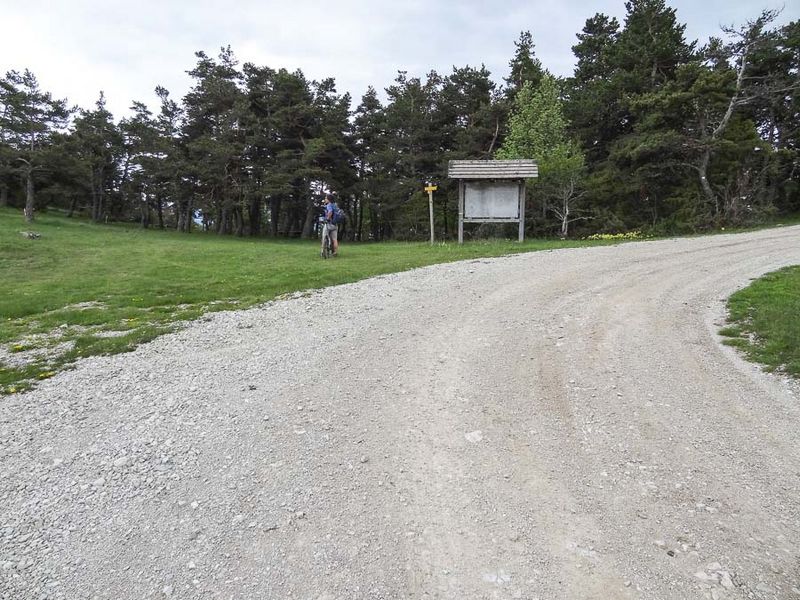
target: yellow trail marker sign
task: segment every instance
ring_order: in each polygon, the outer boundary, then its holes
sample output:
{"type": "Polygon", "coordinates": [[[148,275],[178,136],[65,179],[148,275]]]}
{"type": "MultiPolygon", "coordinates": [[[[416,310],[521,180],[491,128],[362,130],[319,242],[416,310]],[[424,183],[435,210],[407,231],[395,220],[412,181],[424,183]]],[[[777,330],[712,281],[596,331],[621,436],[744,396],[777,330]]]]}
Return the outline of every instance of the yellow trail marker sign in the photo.
{"type": "Polygon", "coordinates": [[[432,246],[434,243],[434,223],[433,200],[433,192],[438,189],[436,185],[428,185],[423,189],[428,193],[429,201],[430,230],[430,242],[432,246]]]}

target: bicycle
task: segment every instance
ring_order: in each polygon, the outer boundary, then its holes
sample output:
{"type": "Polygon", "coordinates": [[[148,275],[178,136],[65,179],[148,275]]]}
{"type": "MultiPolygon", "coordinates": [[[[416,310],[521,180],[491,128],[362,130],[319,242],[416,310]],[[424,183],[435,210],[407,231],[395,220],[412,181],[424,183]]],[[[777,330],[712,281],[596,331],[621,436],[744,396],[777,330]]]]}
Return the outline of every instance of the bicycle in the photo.
{"type": "Polygon", "coordinates": [[[327,225],[327,223],[323,217],[321,217],[320,222],[322,226],[322,238],[321,257],[324,259],[331,257],[333,253],[333,245],[327,225]]]}

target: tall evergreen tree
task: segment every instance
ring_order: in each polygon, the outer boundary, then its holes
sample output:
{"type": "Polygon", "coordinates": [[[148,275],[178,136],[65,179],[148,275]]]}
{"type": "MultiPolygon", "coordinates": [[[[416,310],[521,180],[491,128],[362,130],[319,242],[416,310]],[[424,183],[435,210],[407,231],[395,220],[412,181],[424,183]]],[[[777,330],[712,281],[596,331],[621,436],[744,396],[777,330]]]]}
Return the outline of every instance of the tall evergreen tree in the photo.
{"type": "Polygon", "coordinates": [[[521,32],[519,38],[515,43],[515,53],[509,63],[510,73],[505,80],[507,84],[507,88],[512,98],[524,85],[527,81],[535,88],[539,83],[544,75],[544,70],[540,61],[535,55],[535,47],[530,31],[526,30],[521,32]]]}
{"type": "Polygon", "coordinates": [[[151,209],[156,208],[159,228],[164,228],[163,207],[159,192],[158,169],[160,160],[159,153],[160,147],[157,123],[151,111],[142,102],[134,102],[131,107],[133,115],[122,120],[119,127],[123,142],[123,162],[120,179],[120,191],[132,212],[138,205],[142,227],[149,227],[151,223],[151,209]]]}
{"type": "Polygon", "coordinates": [[[621,99],[610,79],[612,72],[612,62],[619,33],[619,25],[616,19],[600,13],[587,20],[582,32],[577,35],[580,42],[571,48],[577,59],[577,66],[573,77],[568,80],[568,89],[567,94],[569,101],[565,106],[565,111],[570,120],[572,131],[581,142],[590,163],[598,163],[606,158],[611,142],[619,135],[622,118],[621,99]]]}
{"type": "Polygon", "coordinates": [[[353,121],[354,150],[358,181],[356,188],[358,203],[356,234],[357,239],[362,240],[365,220],[364,207],[367,208],[371,239],[379,239],[382,228],[381,197],[381,190],[385,187],[384,178],[385,166],[380,160],[386,156],[386,129],[384,109],[374,88],[369,87],[355,111],[353,121]]]}
{"type": "Polygon", "coordinates": [[[304,142],[304,152],[307,198],[303,237],[311,237],[314,218],[317,214],[318,207],[322,194],[315,195],[313,191],[317,189],[321,192],[326,189],[337,191],[339,206],[352,215],[352,206],[349,198],[355,183],[355,175],[349,118],[350,114],[350,94],[337,95],[334,79],[326,79],[312,84],[314,120],[311,139],[304,142]]]}
{"type": "Polygon", "coordinates": [[[104,94],[101,92],[94,111],[83,110],[75,121],[73,136],[77,143],[77,151],[87,178],[87,187],[91,195],[91,218],[97,223],[109,214],[108,198],[114,192],[118,166],[117,162],[122,149],[122,138],[113,120],[113,115],[107,110],[104,94]]]}
{"type": "Polygon", "coordinates": [[[275,80],[276,72],[270,68],[247,63],[243,68],[245,84],[246,108],[244,112],[242,125],[246,136],[245,150],[246,154],[245,158],[249,175],[249,231],[251,235],[261,234],[263,220],[271,223],[271,235],[277,235],[278,213],[280,199],[270,195],[268,183],[276,149],[276,134],[274,118],[275,104],[275,80]],[[265,201],[269,202],[271,213],[269,219],[262,219],[262,211],[265,201]]]}
{"type": "Polygon", "coordinates": [[[48,167],[47,154],[55,135],[66,127],[71,111],[67,106],[66,101],[53,99],[50,93],[42,91],[34,74],[27,69],[22,73],[11,70],[0,81],[0,127],[5,158],[5,167],[7,171],[13,169],[21,175],[25,183],[25,217],[28,222],[34,220],[36,176],[48,167]]]}
{"type": "Polygon", "coordinates": [[[663,0],[632,0],[626,3],[627,12],[623,28],[617,35],[615,20],[599,14],[588,21],[578,44],[574,48],[579,58],[579,67],[571,81],[567,113],[574,123],[574,131],[582,142],[588,160],[590,180],[587,202],[591,204],[599,222],[609,228],[639,227],[648,216],[655,214],[650,203],[654,197],[654,189],[666,187],[674,174],[660,168],[662,164],[658,161],[643,180],[633,148],[645,149],[651,146],[670,129],[642,109],[641,98],[660,89],[674,79],[677,69],[693,58],[693,44],[687,44],[684,39],[685,26],[677,22],[675,10],[666,6],[663,0]],[[632,136],[641,139],[642,129],[648,129],[650,145],[632,141],[632,136]]]}
{"type": "Polygon", "coordinates": [[[439,158],[441,147],[441,128],[437,126],[436,115],[437,98],[442,84],[442,78],[433,70],[424,81],[415,77],[409,78],[405,72],[399,72],[394,84],[387,89],[388,101],[385,112],[387,143],[385,150],[388,156],[380,162],[386,167],[386,187],[383,192],[384,200],[380,205],[386,229],[381,232],[381,236],[415,236],[425,220],[422,189],[427,182],[438,177],[440,165],[439,158]]]}
{"type": "Polygon", "coordinates": [[[242,159],[245,148],[244,130],[239,126],[245,101],[240,86],[241,74],[236,68],[237,62],[229,46],[222,49],[216,61],[202,52],[196,53],[198,63],[189,73],[196,83],[184,99],[185,117],[183,128],[183,138],[186,145],[187,173],[195,182],[195,193],[189,199],[189,204],[178,218],[178,229],[189,232],[194,215],[193,196],[197,196],[201,203],[199,207],[207,220],[212,220],[218,233],[235,233],[241,236],[244,231],[243,208],[243,182],[242,159]]]}
{"type": "Polygon", "coordinates": [[[307,142],[312,139],[315,122],[314,98],[308,81],[300,70],[291,73],[281,68],[274,76],[274,99],[271,110],[271,121],[273,129],[274,142],[266,191],[270,197],[272,225],[276,233],[293,236],[301,236],[307,215],[309,196],[306,155],[307,142]]]}
{"type": "Polygon", "coordinates": [[[629,0],[626,4],[627,13],[624,26],[619,36],[612,59],[612,65],[615,69],[615,74],[625,91],[631,95],[650,91],[672,79],[677,68],[692,58],[694,44],[687,44],[684,35],[686,26],[678,22],[675,9],[668,7],[664,0],[629,0]]]}
{"type": "Polygon", "coordinates": [[[612,53],[619,36],[619,24],[616,18],[608,16],[602,13],[597,13],[592,17],[587,19],[581,33],[577,33],[578,43],[571,47],[577,61],[574,78],[578,85],[607,78],[612,66],[612,53]]]}
{"type": "Polygon", "coordinates": [[[534,87],[531,83],[525,83],[516,97],[509,123],[509,131],[503,145],[497,152],[497,159],[536,159],[539,166],[539,180],[532,182],[532,195],[541,207],[543,218],[549,211],[557,217],[560,236],[567,237],[570,223],[587,217],[576,213],[576,203],[582,195],[580,189],[584,158],[578,144],[569,138],[558,85],[554,77],[546,72],[538,86],[534,87]]]}
{"type": "Polygon", "coordinates": [[[444,238],[448,237],[450,224],[455,223],[458,187],[456,182],[446,177],[448,160],[459,159],[486,159],[491,157],[502,139],[504,122],[507,116],[502,94],[491,79],[490,73],[483,64],[480,68],[466,67],[454,67],[452,73],[443,79],[441,88],[436,97],[434,115],[434,129],[438,131],[439,159],[435,173],[430,177],[439,185],[437,219],[444,238]]]}
{"type": "Polygon", "coordinates": [[[188,161],[186,150],[182,135],[182,125],[184,118],[184,109],[170,97],[169,91],[161,86],[156,86],[155,92],[160,101],[160,107],[154,123],[156,131],[154,159],[151,163],[155,197],[154,199],[160,227],[165,227],[164,206],[170,204],[174,213],[176,229],[189,231],[191,220],[188,216],[190,212],[192,189],[188,190],[185,182],[186,170],[184,166],[188,161]]]}
{"type": "Polygon", "coordinates": [[[766,10],[761,16],[740,28],[726,30],[731,39],[724,49],[729,57],[729,68],[687,70],[692,86],[681,88],[687,92],[682,99],[680,108],[685,124],[680,130],[685,144],[695,150],[688,164],[696,171],[703,195],[708,205],[714,207],[714,217],[717,222],[737,222],[741,220],[741,200],[752,197],[755,185],[764,184],[764,180],[747,172],[757,165],[767,166],[775,147],[774,122],[770,123],[767,144],[761,144],[755,122],[760,108],[777,106],[800,87],[796,82],[774,74],[762,77],[753,72],[753,63],[760,54],[775,54],[775,36],[766,28],[778,13],[766,10]],[[727,169],[720,163],[727,158],[732,164],[727,169]]]}

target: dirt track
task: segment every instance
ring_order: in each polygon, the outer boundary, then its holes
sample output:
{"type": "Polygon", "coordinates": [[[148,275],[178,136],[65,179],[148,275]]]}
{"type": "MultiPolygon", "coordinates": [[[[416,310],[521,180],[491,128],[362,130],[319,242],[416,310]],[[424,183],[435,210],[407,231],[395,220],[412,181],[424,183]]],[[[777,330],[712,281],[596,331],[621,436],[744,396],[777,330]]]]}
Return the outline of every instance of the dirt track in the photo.
{"type": "Polygon", "coordinates": [[[433,267],[329,289],[244,312],[218,314],[124,356],[90,359],[31,393],[0,399],[0,598],[130,598],[482,598],[569,599],[800,598],[800,386],[760,372],[720,344],[716,334],[727,295],[765,272],[800,261],[800,227],[751,233],[549,252],[433,267]]]}

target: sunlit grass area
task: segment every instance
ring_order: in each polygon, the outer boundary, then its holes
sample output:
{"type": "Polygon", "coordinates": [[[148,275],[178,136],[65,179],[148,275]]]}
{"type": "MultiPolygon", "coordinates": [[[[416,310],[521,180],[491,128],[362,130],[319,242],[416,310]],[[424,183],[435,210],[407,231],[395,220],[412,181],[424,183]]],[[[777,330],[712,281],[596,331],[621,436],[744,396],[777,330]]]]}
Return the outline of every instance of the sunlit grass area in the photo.
{"type": "Polygon", "coordinates": [[[751,360],[764,364],[767,370],[784,372],[795,377],[800,377],[800,266],[794,266],[768,274],[756,280],[749,286],[735,293],[728,301],[729,325],[720,332],[727,337],[726,343],[741,348],[751,360]]]}
{"type": "Polygon", "coordinates": [[[288,293],[355,281],[370,276],[444,262],[574,246],[605,245],[619,240],[560,241],[556,240],[528,240],[523,243],[507,240],[436,244],[396,242],[355,244],[344,242],[338,259],[322,261],[317,241],[238,238],[201,233],[184,234],[124,226],[97,225],[52,214],[40,214],[34,223],[26,226],[19,211],[0,208],[0,394],[21,391],[85,356],[125,352],[207,312],[252,306],[288,293]],[[31,230],[39,233],[39,239],[26,239],[19,232],[31,230]]]}

